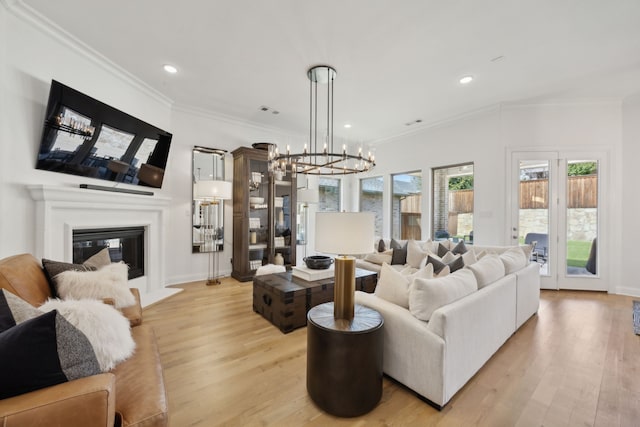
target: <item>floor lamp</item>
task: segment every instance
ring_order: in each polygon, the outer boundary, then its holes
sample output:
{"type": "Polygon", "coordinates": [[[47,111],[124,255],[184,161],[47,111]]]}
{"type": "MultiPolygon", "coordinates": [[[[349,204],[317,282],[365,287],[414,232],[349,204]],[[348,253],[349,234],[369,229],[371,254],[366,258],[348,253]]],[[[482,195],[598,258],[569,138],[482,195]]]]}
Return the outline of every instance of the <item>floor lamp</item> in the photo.
{"type": "MultiPolygon", "coordinates": [[[[222,201],[232,199],[232,183],[218,180],[212,181],[199,181],[195,183],[195,197],[207,202],[201,206],[206,206],[203,215],[202,227],[204,231],[205,250],[207,250],[209,259],[208,266],[208,275],[206,283],[208,285],[220,284],[221,283],[218,277],[218,233],[220,217],[222,216],[220,210],[224,208],[222,201]]],[[[224,233],[222,237],[224,242],[224,233]]]]}
{"type": "Polygon", "coordinates": [[[355,291],[355,257],[349,255],[365,254],[370,252],[374,241],[374,214],[370,212],[320,212],[316,214],[315,241],[315,249],[320,252],[335,254],[341,254],[335,258],[334,311],[334,320],[342,319],[349,324],[354,319],[355,291]]]}
{"type": "Polygon", "coordinates": [[[304,216],[304,254],[303,259],[307,257],[306,249],[307,249],[309,230],[308,220],[309,212],[309,204],[317,204],[319,200],[319,195],[317,190],[311,189],[306,187],[297,189],[297,200],[302,206],[302,213],[304,216]]]}

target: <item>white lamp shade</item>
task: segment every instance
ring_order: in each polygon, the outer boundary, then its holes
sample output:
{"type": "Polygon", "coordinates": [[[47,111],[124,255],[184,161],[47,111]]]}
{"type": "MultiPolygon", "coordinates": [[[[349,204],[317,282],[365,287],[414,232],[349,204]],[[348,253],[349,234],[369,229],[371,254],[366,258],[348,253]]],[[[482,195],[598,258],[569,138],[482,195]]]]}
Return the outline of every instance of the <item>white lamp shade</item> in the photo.
{"type": "Polygon", "coordinates": [[[375,215],[371,212],[320,212],[316,214],[315,229],[315,249],[320,252],[344,255],[352,255],[370,253],[372,250],[374,242],[374,221],[375,215]]]}
{"type": "Polygon", "coordinates": [[[195,183],[194,192],[196,199],[206,199],[227,200],[232,199],[232,182],[216,180],[214,181],[199,181],[195,183]]]}
{"type": "Polygon", "coordinates": [[[297,202],[310,204],[311,203],[318,203],[319,199],[319,194],[317,190],[306,188],[301,188],[297,190],[297,202]]]}

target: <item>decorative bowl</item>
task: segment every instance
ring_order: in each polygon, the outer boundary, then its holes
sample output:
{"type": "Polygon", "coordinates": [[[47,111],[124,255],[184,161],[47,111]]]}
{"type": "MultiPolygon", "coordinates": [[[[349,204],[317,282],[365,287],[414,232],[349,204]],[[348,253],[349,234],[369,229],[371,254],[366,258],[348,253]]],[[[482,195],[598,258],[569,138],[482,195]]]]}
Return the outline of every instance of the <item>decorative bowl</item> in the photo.
{"type": "Polygon", "coordinates": [[[249,197],[249,203],[252,204],[263,204],[264,202],[264,198],[262,197],[249,197]]]}
{"type": "Polygon", "coordinates": [[[330,257],[326,256],[311,256],[303,258],[303,260],[308,268],[317,270],[328,269],[334,261],[334,259],[330,257]]]}

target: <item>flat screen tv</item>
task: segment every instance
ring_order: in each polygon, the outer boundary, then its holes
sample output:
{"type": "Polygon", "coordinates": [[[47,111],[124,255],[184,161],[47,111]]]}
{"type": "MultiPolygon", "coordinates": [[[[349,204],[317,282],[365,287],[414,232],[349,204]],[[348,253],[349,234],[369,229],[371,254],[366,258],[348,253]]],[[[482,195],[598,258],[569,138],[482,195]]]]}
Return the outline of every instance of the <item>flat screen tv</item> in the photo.
{"type": "Polygon", "coordinates": [[[172,134],[160,129],[53,80],[51,86],[46,112],[43,132],[36,167],[39,169],[83,176],[122,183],[161,188],[168,156],[172,134]]]}

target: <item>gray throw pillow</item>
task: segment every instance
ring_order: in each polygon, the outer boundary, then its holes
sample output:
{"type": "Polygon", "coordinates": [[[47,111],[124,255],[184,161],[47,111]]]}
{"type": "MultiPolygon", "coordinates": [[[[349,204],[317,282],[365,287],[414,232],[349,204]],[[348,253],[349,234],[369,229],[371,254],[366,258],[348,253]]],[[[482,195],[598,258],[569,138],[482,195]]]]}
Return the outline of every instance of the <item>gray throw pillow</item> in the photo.
{"type": "Polygon", "coordinates": [[[393,250],[391,265],[398,264],[402,265],[406,264],[407,250],[407,246],[408,242],[405,242],[404,245],[398,242],[393,238],[390,245],[393,250]]]}
{"type": "Polygon", "coordinates": [[[465,244],[462,240],[457,243],[457,245],[450,251],[454,254],[463,254],[467,252],[468,250],[465,244]]]}

